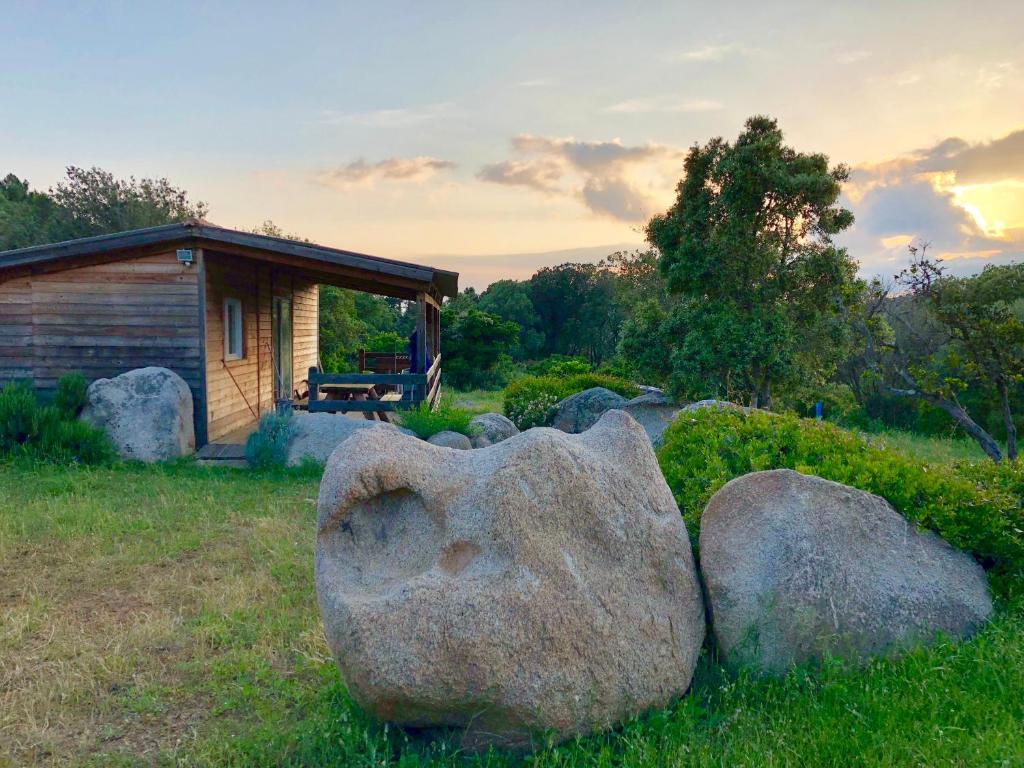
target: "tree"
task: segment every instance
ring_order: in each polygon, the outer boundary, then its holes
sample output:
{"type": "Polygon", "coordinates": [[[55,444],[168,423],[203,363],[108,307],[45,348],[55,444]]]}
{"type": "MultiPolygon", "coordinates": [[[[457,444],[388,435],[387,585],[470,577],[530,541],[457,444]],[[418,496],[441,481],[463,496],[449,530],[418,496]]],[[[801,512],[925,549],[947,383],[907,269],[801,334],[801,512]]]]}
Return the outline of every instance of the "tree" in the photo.
{"type": "Polygon", "coordinates": [[[770,407],[774,385],[797,381],[811,373],[819,375],[839,358],[823,361],[799,353],[854,297],[856,266],[845,250],[834,246],[832,237],[853,224],[853,215],[836,203],[848,171],[844,165],[830,167],[826,155],[800,153],[785,145],[775,119],[753,116],[733,145],[718,137],[702,147],[694,145],[684,162],[685,176],[678,185],[676,203],[664,214],[653,218],[646,229],[649,242],[661,252],[661,269],[670,291],[681,299],[669,320],[679,334],[672,347],[673,387],[678,395],[701,396],[731,391],[743,394],[753,406],[770,407]]]}
{"type": "Polygon", "coordinates": [[[497,367],[502,359],[507,357],[518,337],[519,327],[516,323],[504,321],[499,317],[474,308],[461,310],[446,305],[441,312],[441,347],[444,361],[442,370],[447,381],[453,386],[460,389],[469,389],[494,385],[498,376],[497,367]]]}
{"type": "Polygon", "coordinates": [[[172,186],[166,178],[116,180],[111,173],[95,167],[87,170],[71,166],[67,168],[67,179],[50,190],[50,196],[58,207],[60,239],[70,239],[156,226],[205,216],[209,210],[205,203],[191,201],[185,190],[172,186]]]}
{"type": "Polygon", "coordinates": [[[616,299],[615,277],[609,270],[595,264],[567,263],[558,266],[542,268],[530,278],[530,296],[539,317],[545,336],[543,350],[544,354],[583,355],[595,366],[614,353],[623,314],[616,299]]]}
{"type": "Polygon", "coordinates": [[[22,180],[13,174],[8,174],[0,183],[0,251],[26,247],[48,241],[57,206],[47,194],[31,190],[27,180],[22,180]]]}
{"type": "Polygon", "coordinates": [[[544,335],[541,330],[540,318],[530,296],[529,283],[506,279],[494,282],[480,295],[478,306],[483,311],[496,315],[506,321],[517,323],[520,327],[518,343],[513,350],[513,357],[519,360],[524,360],[536,358],[543,347],[544,335]]]}
{"type": "Polygon", "coordinates": [[[980,274],[969,277],[947,276],[941,261],[928,258],[928,244],[910,245],[911,264],[897,276],[897,283],[908,290],[908,301],[887,302],[888,290],[878,288],[875,299],[878,308],[889,308],[887,318],[897,331],[889,341],[878,341],[869,333],[872,368],[878,371],[878,351],[884,352],[901,385],[884,384],[891,394],[920,398],[944,411],[997,463],[1003,458],[999,443],[968,413],[961,396],[972,386],[993,388],[998,398],[1006,436],[1006,457],[1017,459],[1016,431],[1011,394],[1024,380],[1024,264],[1001,266],[988,265],[980,274]],[[907,319],[911,312],[924,313],[924,322],[907,319]]]}

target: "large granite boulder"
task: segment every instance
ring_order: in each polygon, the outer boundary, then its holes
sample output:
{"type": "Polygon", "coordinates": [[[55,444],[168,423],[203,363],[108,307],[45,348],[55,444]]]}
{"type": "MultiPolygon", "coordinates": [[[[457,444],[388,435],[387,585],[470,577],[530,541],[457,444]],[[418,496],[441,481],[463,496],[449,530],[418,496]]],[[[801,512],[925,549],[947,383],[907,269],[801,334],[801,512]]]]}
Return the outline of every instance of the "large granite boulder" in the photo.
{"type": "Polygon", "coordinates": [[[584,435],[570,435],[548,428],[532,429],[490,447],[472,451],[453,451],[372,430],[361,431],[329,460],[320,489],[314,577],[326,635],[352,697],[378,718],[411,727],[463,727],[462,744],[470,750],[493,745],[523,749],[539,731],[553,731],[560,739],[613,725],[636,712],[665,705],[689,686],[705,630],[702,598],[685,527],[643,429],[623,412],[610,412],[584,435]]]}
{"type": "Polygon", "coordinates": [[[624,397],[603,387],[595,387],[574,394],[559,402],[555,407],[551,426],[566,433],[581,433],[592,427],[605,412],[615,409],[620,409],[628,402],[624,397]]]}
{"type": "Polygon", "coordinates": [[[319,464],[325,464],[328,458],[339,445],[358,431],[370,429],[380,429],[392,435],[399,432],[408,432],[388,423],[360,418],[351,418],[338,414],[320,412],[316,413],[296,412],[291,419],[291,429],[292,435],[287,454],[287,466],[296,466],[309,459],[319,464]]]}
{"type": "Polygon", "coordinates": [[[680,406],[673,401],[669,396],[660,390],[645,393],[628,401],[621,408],[631,415],[644,429],[655,448],[661,444],[663,433],[680,412],[680,406]]]}
{"type": "Polygon", "coordinates": [[[97,379],[89,385],[80,419],[106,431],[122,458],[150,462],[175,459],[193,453],[195,449],[192,394],[187,383],[177,374],[167,368],[146,367],[132,370],[112,378],[97,379]]]}
{"type": "Polygon", "coordinates": [[[465,435],[454,431],[447,430],[433,434],[427,441],[427,442],[433,445],[460,450],[468,450],[473,447],[470,438],[465,435]]]}
{"type": "Polygon", "coordinates": [[[821,659],[827,653],[855,661],[895,653],[932,640],[937,636],[967,637],[986,621],[992,610],[985,573],[969,554],[955,550],[933,532],[918,530],[880,497],[840,484],[786,469],[747,474],[726,484],[708,503],[700,525],[700,561],[718,645],[727,662],[778,674],[797,664],[821,659]]]}
{"type": "Polygon", "coordinates": [[[502,414],[492,413],[486,413],[474,416],[470,423],[474,434],[472,438],[472,447],[477,448],[486,447],[500,442],[520,433],[520,431],[513,422],[502,414]]]}

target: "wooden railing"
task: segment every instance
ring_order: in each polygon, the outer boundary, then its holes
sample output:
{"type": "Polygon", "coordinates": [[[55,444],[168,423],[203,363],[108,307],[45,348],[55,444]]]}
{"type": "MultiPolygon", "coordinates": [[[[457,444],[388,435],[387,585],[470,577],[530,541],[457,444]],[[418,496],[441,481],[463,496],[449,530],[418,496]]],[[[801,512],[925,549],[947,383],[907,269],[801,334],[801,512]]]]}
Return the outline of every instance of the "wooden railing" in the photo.
{"type": "Polygon", "coordinates": [[[436,407],[440,395],[441,359],[439,354],[425,373],[357,373],[335,374],[322,373],[315,367],[309,369],[308,380],[309,389],[308,408],[309,412],[384,412],[417,408],[422,402],[428,402],[431,408],[436,407]],[[395,397],[396,392],[384,394],[383,399],[320,399],[324,386],[345,385],[375,386],[401,388],[401,397],[395,397]]]}

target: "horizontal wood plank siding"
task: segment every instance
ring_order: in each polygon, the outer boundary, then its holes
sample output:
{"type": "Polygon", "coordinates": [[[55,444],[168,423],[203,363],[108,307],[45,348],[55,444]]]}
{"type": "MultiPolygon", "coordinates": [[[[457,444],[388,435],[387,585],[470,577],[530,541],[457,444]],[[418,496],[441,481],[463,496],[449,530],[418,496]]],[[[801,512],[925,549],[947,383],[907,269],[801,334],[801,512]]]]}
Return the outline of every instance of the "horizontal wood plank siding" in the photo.
{"type": "Polygon", "coordinates": [[[33,373],[33,338],[31,281],[26,278],[0,283],[0,386],[11,381],[20,380],[31,380],[33,373]]]}

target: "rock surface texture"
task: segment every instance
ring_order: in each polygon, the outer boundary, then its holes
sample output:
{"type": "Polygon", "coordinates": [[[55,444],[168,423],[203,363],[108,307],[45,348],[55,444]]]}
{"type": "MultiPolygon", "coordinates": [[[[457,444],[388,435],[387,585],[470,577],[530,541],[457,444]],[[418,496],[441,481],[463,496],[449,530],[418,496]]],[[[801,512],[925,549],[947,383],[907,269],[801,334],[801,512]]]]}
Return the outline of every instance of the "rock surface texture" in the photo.
{"type": "Polygon", "coordinates": [[[793,665],[821,659],[827,653],[856,661],[893,653],[933,640],[940,633],[955,637],[969,636],[989,617],[992,607],[984,571],[968,554],[955,550],[934,533],[917,530],[882,498],[839,484],[786,469],[747,474],[728,483],[711,499],[702,516],[700,536],[701,568],[711,609],[715,638],[728,664],[750,666],[772,673],[783,673],[793,665]]]}
{"type": "Polygon", "coordinates": [[[602,387],[595,387],[572,395],[557,404],[551,426],[566,433],[581,433],[592,427],[605,412],[615,409],[621,409],[628,401],[616,393],[602,387]]]}
{"type": "Polygon", "coordinates": [[[298,412],[292,415],[292,439],[289,445],[287,459],[288,466],[297,466],[308,458],[320,464],[325,464],[328,458],[338,445],[359,431],[369,429],[382,429],[393,435],[400,429],[388,423],[359,418],[350,418],[339,414],[298,412]]]}
{"type": "Polygon", "coordinates": [[[426,441],[432,445],[460,450],[468,450],[472,448],[470,438],[460,433],[452,431],[443,431],[434,434],[426,441]]]}
{"type": "Polygon", "coordinates": [[[164,367],[147,367],[129,371],[110,379],[98,379],[89,385],[81,419],[106,430],[122,458],[151,462],[176,459],[193,453],[195,449],[192,394],[186,382],[177,374],[164,367]]]}
{"type": "Polygon", "coordinates": [[[612,725],[638,711],[664,705],[688,688],[705,631],[703,603],[685,527],[644,431],[627,414],[612,411],[582,436],[544,428],[532,429],[493,446],[473,451],[446,451],[421,441],[365,430],[346,443],[347,461],[337,454],[329,460],[320,489],[314,577],[327,638],[352,697],[379,718],[412,727],[453,726],[463,728],[462,744],[469,749],[529,747],[535,734],[551,729],[562,739],[612,725]]]}
{"type": "Polygon", "coordinates": [[[495,413],[485,413],[474,417],[470,423],[475,432],[471,439],[473,448],[483,448],[500,442],[520,433],[520,431],[513,422],[503,415],[495,413]]]}
{"type": "Polygon", "coordinates": [[[665,393],[660,391],[646,393],[627,401],[621,408],[631,415],[644,429],[655,448],[660,445],[664,431],[680,412],[680,406],[672,401],[665,393]]]}

